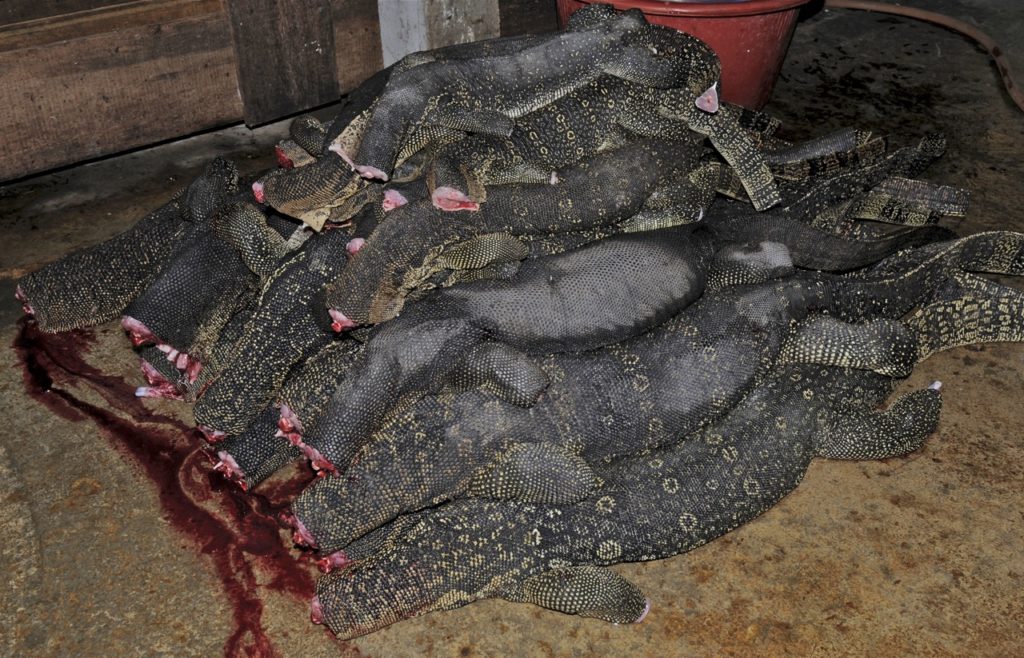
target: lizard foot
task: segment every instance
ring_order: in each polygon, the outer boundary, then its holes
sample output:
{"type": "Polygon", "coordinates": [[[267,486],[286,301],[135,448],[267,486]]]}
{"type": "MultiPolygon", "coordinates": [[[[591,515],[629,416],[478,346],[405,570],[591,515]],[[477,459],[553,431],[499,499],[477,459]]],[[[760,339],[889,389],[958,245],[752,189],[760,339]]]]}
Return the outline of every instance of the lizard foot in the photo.
{"type": "Polygon", "coordinates": [[[339,550],[326,556],[317,559],[316,563],[321,572],[326,574],[332,571],[349,565],[353,561],[345,554],[344,550],[339,550]]]}
{"type": "Polygon", "coordinates": [[[15,291],[15,298],[21,303],[23,311],[28,315],[34,315],[34,310],[26,295],[19,284],[15,291]]]}
{"type": "Polygon", "coordinates": [[[243,491],[248,491],[248,485],[245,480],[245,476],[244,472],[233,457],[227,452],[222,450],[217,453],[219,460],[213,467],[213,470],[221,473],[230,481],[237,483],[243,491]]]}

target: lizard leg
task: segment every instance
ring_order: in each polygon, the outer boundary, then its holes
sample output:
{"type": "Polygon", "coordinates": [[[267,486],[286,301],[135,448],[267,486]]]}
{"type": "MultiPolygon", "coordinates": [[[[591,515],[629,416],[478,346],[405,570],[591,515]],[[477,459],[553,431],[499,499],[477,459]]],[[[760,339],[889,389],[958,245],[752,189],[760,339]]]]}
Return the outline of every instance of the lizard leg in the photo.
{"type": "Polygon", "coordinates": [[[824,365],[845,366],[869,370],[891,376],[908,376],[917,361],[917,343],[913,334],[900,322],[887,319],[874,320],[860,324],[852,324],[827,316],[815,316],[801,323],[797,331],[787,339],[780,354],[780,363],[814,363],[824,365]]]}
{"type": "Polygon", "coordinates": [[[638,623],[644,619],[649,610],[650,602],[636,585],[606,567],[588,565],[553,569],[526,579],[510,593],[503,595],[508,601],[532,603],[548,609],[565,613],[595,618],[614,623],[638,623]]]}
{"type": "Polygon", "coordinates": [[[918,449],[926,437],[934,431],[937,425],[941,407],[940,382],[935,382],[931,387],[904,395],[884,411],[867,410],[839,415],[816,440],[816,455],[823,458],[853,460],[883,459],[903,455],[918,449]]]}
{"type": "Polygon", "coordinates": [[[279,416],[277,408],[273,405],[268,405],[243,433],[227,437],[219,444],[217,453],[221,463],[215,468],[230,480],[237,482],[245,490],[250,490],[286,464],[301,457],[300,450],[286,441],[281,440],[275,436],[275,426],[279,416]]]}
{"type": "Polygon", "coordinates": [[[415,431],[413,415],[407,415],[409,429],[398,422],[387,431],[380,432],[358,454],[341,476],[319,478],[294,500],[292,508],[296,518],[303,524],[322,551],[330,552],[345,547],[354,540],[399,516],[452,499],[465,489],[475,473],[488,462],[490,453],[474,447],[474,437],[461,437],[457,432],[415,431]]]}
{"type": "Polygon", "coordinates": [[[507,233],[489,233],[470,238],[444,250],[435,260],[435,265],[442,269],[462,270],[477,269],[490,265],[522,260],[527,257],[529,250],[522,241],[507,233]]]}
{"type": "Polygon", "coordinates": [[[518,406],[527,407],[532,405],[548,385],[548,380],[543,371],[524,354],[502,343],[485,343],[470,350],[460,363],[447,377],[454,390],[468,390],[479,387],[493,394],[500,399],[518,406]]]}
{"type": "Polygon", "coordinates": [[[559,446],[543,443],[533,444],[519,443],[512,446],[498,457],[489,468],[479,473],[468,486],[467,495],[542,504],[568,504],[581,500],[591,493],[598,485],[597,477],[583,459],[559,446]]]}

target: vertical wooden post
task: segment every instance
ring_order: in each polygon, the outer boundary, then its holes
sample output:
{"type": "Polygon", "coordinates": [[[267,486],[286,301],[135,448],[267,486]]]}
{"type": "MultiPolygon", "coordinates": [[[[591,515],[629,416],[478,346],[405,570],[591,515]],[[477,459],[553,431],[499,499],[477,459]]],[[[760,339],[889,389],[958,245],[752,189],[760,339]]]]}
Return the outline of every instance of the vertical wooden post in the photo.
{"type": "Polygon", "coordinates": [[[499,4],[497,0],[425,0],[413,2],[406,0],[378,0],[378,6],[384,65],[388,65],[413,52],[500,36],[499,4]]]}
{"type": "Polygon", "coordinates": [[[293,113],[337,100],[340,91],[335,70],[334,30],[330,0],[226,0],[237,62],[239,85],[245,123],[250,126],[259,125],[293,113]]]}

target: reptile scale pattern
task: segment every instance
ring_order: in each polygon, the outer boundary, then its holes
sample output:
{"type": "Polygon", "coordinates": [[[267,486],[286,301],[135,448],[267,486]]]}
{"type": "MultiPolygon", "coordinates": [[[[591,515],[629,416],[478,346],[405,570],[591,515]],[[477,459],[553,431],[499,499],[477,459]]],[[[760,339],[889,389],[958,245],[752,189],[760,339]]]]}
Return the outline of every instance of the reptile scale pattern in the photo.
{"type": "Polygon", "coordinates": [[[43,331],[65,331],[122,317],[149,383],[136,393],[186,401],[219,460],[215,470],[250,491],[285,465],[303,459],[322,472],[290,506],[295,541],[317,551],[326,574],[317,582],[312,617],[342,637],[354,637],[411,617],[494,597],[618,623],[640,622],[655,602],[608,565],[658,559],[695,549],[767,511],[798,485],[812,459],[884,459],[917,450],[938,423],[942,395],[938,384],[885,403],[895,387],[932,353],[961,345],[1024,340],[1024,293],[982,275],[1024,276],[1024,234],[997,231],[957,237],[944,221],[968,212],[968,191],[918,179],[947,146],[939,134],[905,146],[853,126],[800,144],[783,140],[776,118],[717,101],[720,63],[711,49],[691,36],[646,23],[641,13],[593,4],[573,14],[565,31],[462,44],[407,56],[354,90],[329,122],[301,116],[276,151],[279,168],[242,181],[234,165],[221,158],[127,232],[39,269],[20,280],[16,295],[43,331]]]}

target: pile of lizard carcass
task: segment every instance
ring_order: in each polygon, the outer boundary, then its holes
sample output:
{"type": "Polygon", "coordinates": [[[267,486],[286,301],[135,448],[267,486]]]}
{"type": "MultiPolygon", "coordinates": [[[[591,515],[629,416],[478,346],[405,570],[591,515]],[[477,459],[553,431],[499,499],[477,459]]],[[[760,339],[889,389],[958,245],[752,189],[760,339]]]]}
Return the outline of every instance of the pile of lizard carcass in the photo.
{"type": "Polygon", "coordinates": [[[43,330],[60,331],[119,317],[137,348],[149,384],[138,393],[189,400],[225,475],[250,489],[288,462],[305,457],[322,473],[292,504],[295,540],[321,552],[314,617],[342,636],[356,636],[413,615],[495,596],[622,623],[642,620],[650,603],[607,564],[669,557],[696,547],[759,515],[795,487],[812,458],[873,459],[914,451],[938,423],[939,385],[903,396],[883,411],[878,407],[918,361],[937,350],[970,342],[1022,339],[1024,297],[973,273],[1021,274],[1024,235],[996,231],[958,239],[936,222],[966,211],[966,192],[913,179],[945,148],[940,137],[890,151],[884,140],[851,128],[799,146],[780,140],[772,118],[718,101],[716,55],[691,36],[648,24],[637,14],[594,5],[575,14],[564,33],[480,42],[413,55],[364,83],[330,124],[298,119],[277,153],[281,167],[254,181],[240,181],[232,164],[217,160],[197,180],[125,234],[26,276],[17,294],[43,330]]]}

